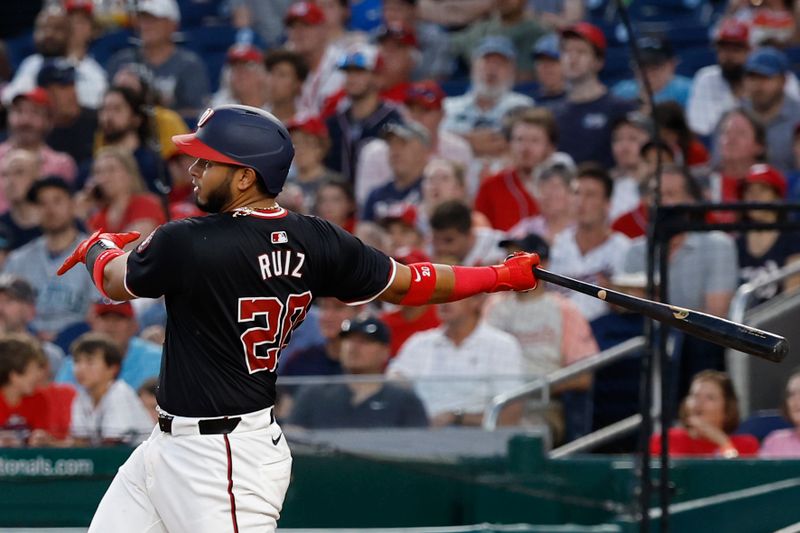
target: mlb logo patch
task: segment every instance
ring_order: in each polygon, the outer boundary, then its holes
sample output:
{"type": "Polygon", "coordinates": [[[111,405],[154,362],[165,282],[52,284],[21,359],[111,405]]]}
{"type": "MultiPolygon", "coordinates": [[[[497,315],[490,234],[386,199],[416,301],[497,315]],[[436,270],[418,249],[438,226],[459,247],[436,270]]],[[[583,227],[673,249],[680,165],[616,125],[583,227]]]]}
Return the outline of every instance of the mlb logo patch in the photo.
{"type": "Polygon", "coordinates": [[[286,231],[271,232],[271,244],[282,244],[288,242],[288,237],[286,231]]]}

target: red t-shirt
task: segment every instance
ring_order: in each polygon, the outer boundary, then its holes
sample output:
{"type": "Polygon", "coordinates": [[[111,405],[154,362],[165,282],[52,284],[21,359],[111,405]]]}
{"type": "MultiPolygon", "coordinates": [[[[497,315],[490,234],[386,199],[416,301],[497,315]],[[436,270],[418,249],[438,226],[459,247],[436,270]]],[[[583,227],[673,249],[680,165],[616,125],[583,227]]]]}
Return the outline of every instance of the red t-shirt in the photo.
{"type": "Polygon", "coordinates": [[[687,166],[691,168],[697,166],[704,165],[710,161],[710,154],[704,145],[698,139],[693,139],[688,148],[686,156],[687,161],[686,162],[687,166]]]}
{"type": "Polygon", "coordinates": [[[47,429],[49,417],[47,400],[44,394],[38,391],[30,395],[23,398],[18,405],[11,407],[7,404],[4,394],[0,393],[0,429],[26,429],[30,430],[39,429],[47,429]]]}
{"type": "Polygon", "coordinates": [[[391,334],[390,351],[390,357],[394,357],[407,339],[414,333],[435,328],[441,325],[435,306],[432,305],[427,307],[424,313],[412,321],[407,321],[403,315],[401,310],[382,314],[380,317],[389,329],[391,334]]]}
{"type": "MultiPolygon", "coordinates": [[[[670,456],[681,457],[704,456],[715,456],[719,454],[719,446],[715,443],[706,439],[692,438],[684,428],[671,428],[668,433],[670,456]]],[[[731,442],[741,456],[755,456],[759,448],[759,441],[753,435],[730,435],[731,442]]],[[[660,434],[651,437],[650,450],[652,455],[658,455],[661,451],[660,434]]]]}
{"type": "Polygon", "coordinates": [[[648,218],[648,207],[644,202],[640,202],[637,208],[622,215],[615,220],[612,224],[612,230],[622,233],[632,239],[645,235],[647,230],[648,218]]]}
{"type": "Polygon", "coordinates": [[[150,193],[140,193],[132,196],[122,219],[118,225],[111,225],[107,218],[107,208],[104,208],[91,216],[87,222],[88,227],[93,231],[102,228],[104,231],[113,233],[123,231],[132,224],[140,220],[151,220],[160,225],[166,222],[163,207],[158,197],[150,193]]]}
{"type": "Polygon", "coordinates": [[[46,431],[58,440],[63,440],[68,436],[71,419],[71,405],[77,393],[75,389],[69,384],[58,384],[52,383],[38,390],[45,398],[48,406],[48,417],[46,431]]]}
{"type": "Polygon", "coordinates": [[[475,201],[475,208],[486,216],[494,228],[507,231],[523,218],[535,216],[540,213],[536,201],[527,190],[515,169],[509,168],[485,179],[479,189],[475,201]]]}

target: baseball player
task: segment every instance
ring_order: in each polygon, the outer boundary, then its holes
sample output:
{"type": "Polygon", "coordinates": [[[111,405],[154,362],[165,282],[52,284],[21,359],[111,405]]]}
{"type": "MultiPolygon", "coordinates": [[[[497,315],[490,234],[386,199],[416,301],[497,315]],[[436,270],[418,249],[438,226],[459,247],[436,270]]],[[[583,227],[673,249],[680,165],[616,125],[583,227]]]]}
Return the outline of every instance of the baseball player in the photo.
{"type": "Polygon", "coordinates": [[[284,184],[294,151],[288,131],[273,115],[252,107],[230,104],[205,111],[195,133],[175,136],[172,140],[182,152],[198,159],[190,167],[197,205],[211,215],[171,222],[158,228],[132,252],[121,249],[139,236],[135,233],[96,233],[81,243],[59,270],[60,274],[83,262],[97,287],[105,295],[116,300],[165,296],[168,320],[157,398],[160,412],[158,426],[122,466],[100,504],[88,531],[109,533],[274,531],[290,479],[291,454],[272,412],[279,355],[293,331],[303,320],[315,296],[334,297],[354,305],[377,299],[403,305],[418,305],[456,300],[482,292],[531,289],[537,284],[532,268],[539,263],[536,254],[516,254],[501,265],[486,267],[453,267],[428,263],[400,264],[327,221],[287,211],[274,201],[284,184]]]}

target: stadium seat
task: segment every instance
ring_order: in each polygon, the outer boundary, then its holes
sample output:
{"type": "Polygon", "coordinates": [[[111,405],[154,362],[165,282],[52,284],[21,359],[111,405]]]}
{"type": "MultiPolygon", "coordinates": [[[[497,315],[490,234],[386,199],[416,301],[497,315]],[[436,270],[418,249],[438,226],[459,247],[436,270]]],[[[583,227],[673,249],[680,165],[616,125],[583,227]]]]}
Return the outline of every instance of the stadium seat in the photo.
{"type": "Polygon", "coordinates": [[[742,422],[736,430],[735,434],[749,434],[754,436],[761,442],[770,432],[780,429],[792,428],[792,424],[788,422],[778,410],[762,410],[756,412],[742,422]]]}
{"type": "Polygon", "coordinates": [[[5,43],[9,59],[13,68],[16,69],[27,56],[35,53],[32,31],[4,41],[5,43]]]}
{"type": "Polygon", "coordinates": [[[118,30],[107,33],[98,38],[91,44],[89,52],[99,64],[106,65],[108,61],[115,53],[132,45],[131,40],[133,33],[129,30],[118,30]]]}

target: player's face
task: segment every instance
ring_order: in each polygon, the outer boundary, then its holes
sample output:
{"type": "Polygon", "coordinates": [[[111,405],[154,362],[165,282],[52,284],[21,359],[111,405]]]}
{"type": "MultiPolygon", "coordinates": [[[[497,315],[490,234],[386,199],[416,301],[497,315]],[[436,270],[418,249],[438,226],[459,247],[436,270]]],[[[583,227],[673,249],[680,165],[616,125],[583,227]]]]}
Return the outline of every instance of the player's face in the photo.
{"type": "Polygon", "coordinates": [[[576,220],[579,225],[594,226],[605,223],[608,216],[609,201],[606,197],[603,185],[600,181],[595,179],[579,178],[573,182],[573,191],[576,220]]]}
{"type": "Polygon", "coordinates": [[[194,185],[195,201],[196,205],[202,210],[209,213],[219,213],[233,201],[233,193],[231,187],[236,170],[234,167],[198,158],[190,167],[189,171],[194,185]]]}
{"type": "Polygon", "coordinates": [[[701,419],[705,422],[718,428],[723,428],[725,417],[725,400],[723,392],[719,385],[712,381],[700,379],[693,382],[689,394],[686,399],[686,409],[690,417],[697,417],[701,419]]]}
{"type": "Polygon", "coordinates": [[[98,351],[90,354],[82,354],[74,358],[74,368],[73,370],[77,383],[88,390],[100,387],[113,381],[116,373],[116,368],[107,365],[101,352],[98,351]]]}
{"type": "Polygon", "coordinates": [[[361,334],[352,334],[342,339],[340,356],[342,365],[349,374],[382,374],[388,355],[388,346],[361,334]]]}
{"type": "Polygon", "coordinates": [[[65,191],[55,187],[48,187],[40,190],[37,195],[37,205],[40,211],[40,217],[43,233],[48,234],[58,233],[66,230],[73,226],[73,220],[74,218],[72,197],[65,191]]]}
{"type": "Polygon", "coordinates": [[[438,257],[453,257],[461,261],[467,256],[472,245],[472,242],[470,233],[463,233],[454,228],[439,230],[433,230],[432,235],[432,240],[434,255],[438,257]]]}

